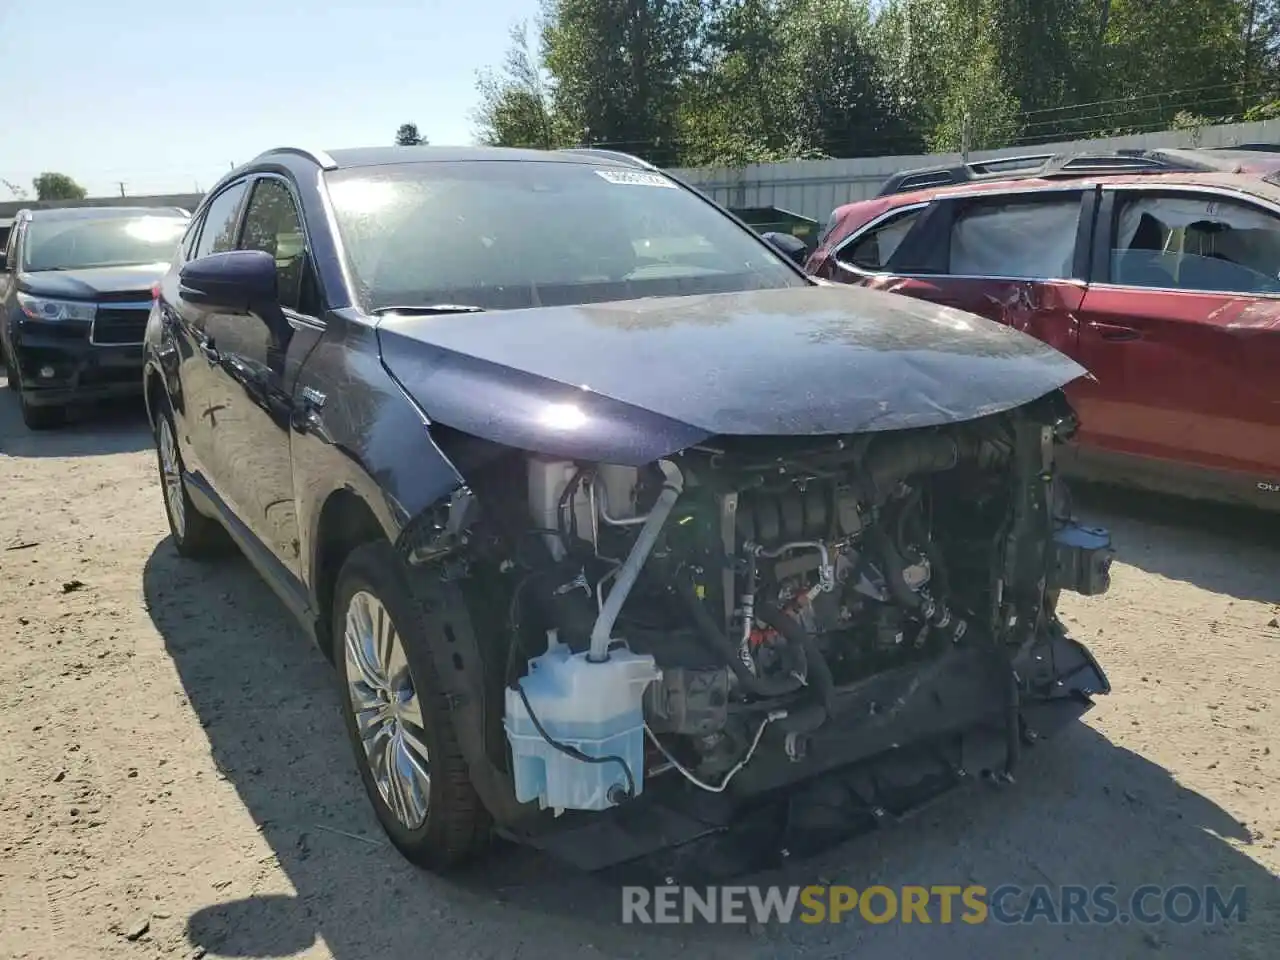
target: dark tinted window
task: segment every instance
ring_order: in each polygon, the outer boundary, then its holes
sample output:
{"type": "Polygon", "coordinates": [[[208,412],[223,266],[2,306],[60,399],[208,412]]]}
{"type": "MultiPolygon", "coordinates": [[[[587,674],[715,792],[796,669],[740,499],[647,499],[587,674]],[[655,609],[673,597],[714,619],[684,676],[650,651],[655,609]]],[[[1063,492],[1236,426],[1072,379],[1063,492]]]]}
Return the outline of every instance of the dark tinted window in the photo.
{"type": "Polygon", "coordinates": [[[212,253],[223,252],[234,248],[236,239],[235,234],[239,211],[246,192],[247,185],[242,182],[229,187],[212,200],[206,212],[194,256],[198,258],[212,253]]]}
{"type": "Polygon", "coordinates": [[[169,262],[174,255],[180,238],[188,224],[187,218],[170,215],[140,215],[134,214],[58,219],[35,219],[26,226],[23,255],[23,269],[33,272],[60,269],[79,269],[169,262]]]}
{"type": "Polygon", "coordinates": [[[531,162],[450,162],[402,164],[328,174],[328,186],[358,295],[369,310],[392,305],[467,304],[496,309],[805,285],[806,281],[763,243],[706,202],[657,173],[589,163],[531,162]]]}
{"type": "Polygon", "coordinates": [[[299,214],[289,189],[282,181],[268,178],[259,180],[254,187],[247,211],[239,247],[243,249],[260,250],[271,254],[276,263],[280,302],[284,306],[297,311],[314,315],[317,311],[306,249],[305,236],[299,214]]]}

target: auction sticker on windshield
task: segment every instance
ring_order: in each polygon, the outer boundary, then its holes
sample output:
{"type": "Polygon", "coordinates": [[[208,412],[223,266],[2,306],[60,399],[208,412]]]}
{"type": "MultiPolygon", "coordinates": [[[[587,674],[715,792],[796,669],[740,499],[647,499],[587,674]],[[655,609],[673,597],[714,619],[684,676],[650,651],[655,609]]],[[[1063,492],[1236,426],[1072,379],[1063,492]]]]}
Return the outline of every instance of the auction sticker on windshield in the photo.
{"type": "Polygon", "coordinates": [[[617,170],[594,170],[596,174],[608,182],[623,185],[640,185],[675,188],[675,184],[660,174],[617,170]]]}

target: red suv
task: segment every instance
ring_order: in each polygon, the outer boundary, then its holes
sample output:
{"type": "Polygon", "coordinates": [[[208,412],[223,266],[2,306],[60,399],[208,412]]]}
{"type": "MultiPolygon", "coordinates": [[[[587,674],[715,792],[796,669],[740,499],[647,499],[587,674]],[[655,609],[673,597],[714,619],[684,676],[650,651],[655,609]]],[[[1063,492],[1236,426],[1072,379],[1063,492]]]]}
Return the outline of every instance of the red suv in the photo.
{"type": "Polygon", "coordinates": [[[1067,389],[1081,420],[1072,467],[1079,475],[1178,494],[1229,500],[1280,510],[1280,145],[1215,150],[1124,151],[1105,155],[1035,156],[904,172],[890,179],[876,198],[836,209],[806,266],[817,277],[892,291],[990,317],[1037,336],[1079,361],[1092,373],[1067,389]]]}

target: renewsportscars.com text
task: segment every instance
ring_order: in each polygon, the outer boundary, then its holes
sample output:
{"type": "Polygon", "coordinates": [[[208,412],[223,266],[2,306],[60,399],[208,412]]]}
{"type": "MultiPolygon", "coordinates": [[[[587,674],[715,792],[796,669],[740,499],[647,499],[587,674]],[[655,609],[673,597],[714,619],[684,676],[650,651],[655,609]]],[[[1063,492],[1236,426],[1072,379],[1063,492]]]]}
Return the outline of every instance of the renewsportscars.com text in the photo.
{"type": "Polygon", "coordinates": [[[991,888],[978,885],[908,885],[896,888],[879,885],[859,889],[849,886],[762,887],[758,886],[680,887],[622,887],[622,922],[643,924],[716,923],[829,923],[1006,924],[1215,924],[1224,921],[1246,922],[1247,893],[1244,887],[1142,885],[1124,894],[1114,885],[1025,886],[1006,884],[991,888]]]}

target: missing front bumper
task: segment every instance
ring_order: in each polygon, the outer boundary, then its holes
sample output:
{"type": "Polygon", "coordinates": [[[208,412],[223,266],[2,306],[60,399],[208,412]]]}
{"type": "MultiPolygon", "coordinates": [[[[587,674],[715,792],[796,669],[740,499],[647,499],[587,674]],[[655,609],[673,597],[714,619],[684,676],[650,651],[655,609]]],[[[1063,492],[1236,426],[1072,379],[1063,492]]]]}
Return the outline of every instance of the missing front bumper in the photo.
{"type": "MultiPolygon", "coordinates": [[[[761,751],[723,795],[700,792],[678,777],[655,777],[638,800],[596,815],[571,813],[507,834],[584,870],[617,872],[637,882],[708,882],[777,865],[788,856],[805,856],[911,813],[956,786],[985,778],[998,779],[1006,757],[1007,735],[1004,712],[1007,673],[996,669],[989,651],[956,651],[920,669],[883,674],[842,692],[840,715],[813,735],[804,759],[789,761],[779,743],[761,751]]],[[[1047,638],[1012,663],[1022,681],[1019,728],[1023,744],[1047,738],[1090,710],[1093,695],[1109,693],[1108,679],[1088,650],[1055,626],[1047,638]]]]}

